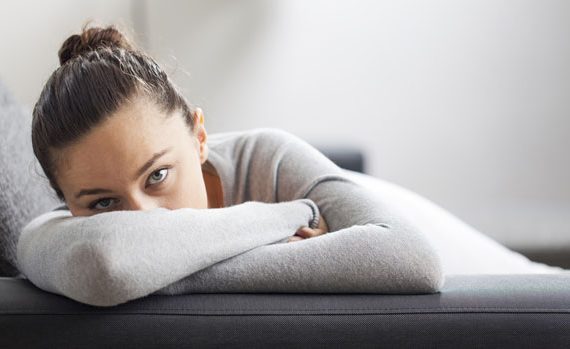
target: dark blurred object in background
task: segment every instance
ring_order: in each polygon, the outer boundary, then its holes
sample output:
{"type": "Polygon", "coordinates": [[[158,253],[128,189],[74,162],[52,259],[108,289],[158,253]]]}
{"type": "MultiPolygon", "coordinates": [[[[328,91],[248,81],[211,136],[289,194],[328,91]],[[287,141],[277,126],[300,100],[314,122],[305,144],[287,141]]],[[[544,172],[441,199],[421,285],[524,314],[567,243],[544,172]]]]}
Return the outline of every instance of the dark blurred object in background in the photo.
{"type": "Polygon", "coordinates": [[[362,150],[355,147],[346,147],[340,148],[336,146],[335,147],[329,146],[314,146],[332,161],[340,167],[346,169],[363,173],[366,173],[365,170],[364,156],[362,150]]]}

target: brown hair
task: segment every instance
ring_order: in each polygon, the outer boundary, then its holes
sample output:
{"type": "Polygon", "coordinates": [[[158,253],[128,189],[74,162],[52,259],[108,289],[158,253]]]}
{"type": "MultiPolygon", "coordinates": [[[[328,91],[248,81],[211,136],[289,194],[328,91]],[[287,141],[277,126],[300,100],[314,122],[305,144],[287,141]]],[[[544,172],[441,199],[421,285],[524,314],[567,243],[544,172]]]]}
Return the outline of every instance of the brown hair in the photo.
{"type": "Polygon", "coordinates": [[[32,131],[32,144],[34,153],[57,196],[61,201],[65,200],[56,180],[56,165],[59,160],[53,150],[60,149],[77,141],[126,103],[139,96],[150,98],[167,114],[177,111],[182,112],[190,131],[193,131],[194,115],[194,107],[188,103],[158,64],[149,56],[135,47],[131,40],[114,26],[88,28],[86,23],[81,33],[72,35],[65,40],[58,52],[60,65],[51,75],[47,81],[33,110],[32,131]]]}

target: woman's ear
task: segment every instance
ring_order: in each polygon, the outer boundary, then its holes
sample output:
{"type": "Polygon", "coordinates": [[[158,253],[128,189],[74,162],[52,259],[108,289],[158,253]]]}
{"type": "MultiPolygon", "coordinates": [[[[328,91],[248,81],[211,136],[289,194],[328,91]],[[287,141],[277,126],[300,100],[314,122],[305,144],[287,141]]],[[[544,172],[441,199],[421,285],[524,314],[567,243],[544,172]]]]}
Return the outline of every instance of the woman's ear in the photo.
{"type": "Polygon", "coordinates": [[[198,142],[199,148],[200,159],[201,165],[207,160],[208,156],[207,136],[207,132],[204,125],[204,116],[203,112],[200,107],[195,109],[194,114],[194,134],[198,142]]]}

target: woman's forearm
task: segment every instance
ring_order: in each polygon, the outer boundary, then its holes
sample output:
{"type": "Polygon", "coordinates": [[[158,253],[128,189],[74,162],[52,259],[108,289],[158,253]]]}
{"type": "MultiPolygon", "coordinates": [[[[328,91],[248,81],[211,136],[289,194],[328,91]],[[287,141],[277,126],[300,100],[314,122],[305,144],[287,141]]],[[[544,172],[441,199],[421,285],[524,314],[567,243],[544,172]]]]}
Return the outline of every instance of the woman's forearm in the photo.
{"type": "Polygon", "coordinates": [[[372,224],[357,225],[324,235],[291,243],[272,244],[255,248],[199,271],[156,292],[156,294],[169,295],[192,293],[240,292],[302,292],[325,293],[431,293],[436,292],[442,287],[443,279],[440,261],[413,226],[397,226],[390,228],[372,224]]]}
{"type": "MultiPolygon", "coordinates": [[[[384,198],[372,193],[369,189],[348,178],[340,168],[304,140],[281,130],[267,130],[260,135],[260,149],[277,149],[270,153],[271,159],[276,165],[277,191],[279,200],[286,201],[302,198],[309,198],[317,204],[328,226],[329,233],[316,239],[324,238],[329,234],[333,235],[344,229],[357,233],[362,229],[352,229],[353,226],[365,226],[371,224],[386,229],[369,242],[380,246],[362,247],[380,253],[372,258],[380,263],[383,257],[391,263],[389,269],[397,272],[393,278],[382,280],[387,283],[394,283],[402,291],[419,289],[426,285],[441,285],[444,278],[441,262],[435,249],[424,235],[432,233],[415,226],[412,216],[398,210],[384,198]],[[418,269],[416,261],[412,256],[421,256],[425,261],[424,267],[418,269]],[[408,280],[404,285],[398,280],[408,280]]],[[[348,255],[352,255],[358,260],[358,251],[345,251],[348,255]]],[[[298,241],[291,244],[308,243],[309,241],[298,241]]]]}
{"type": "Polygon", "coordinates": [[[319,213],[317,206],[309,199],[277,203],[266,203],[251,201],[228,207],[216,209],[199,209],[185,208],[174,210],[162,208],[146,211],[114,211],[86,217],[71,216],[69,211],[52,211],[37,217],[24,227],[17,246],[18,267],[30,281],[42,289],[63,295],[84,303],[101,306],[111,306],[150,294],[182,278],[221,261],[260,246],[273,243],[294,234],[298,227],[315,223],[319,213]]]}

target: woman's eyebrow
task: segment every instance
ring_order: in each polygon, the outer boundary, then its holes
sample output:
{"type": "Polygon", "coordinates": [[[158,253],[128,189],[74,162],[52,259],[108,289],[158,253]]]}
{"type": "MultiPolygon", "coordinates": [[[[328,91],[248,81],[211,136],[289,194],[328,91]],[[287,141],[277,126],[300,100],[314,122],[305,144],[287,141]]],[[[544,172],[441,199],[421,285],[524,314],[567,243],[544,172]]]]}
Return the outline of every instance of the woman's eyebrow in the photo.
{"type": "Polygon", "coordinates": [[[172,146],[171,147],[163,149],[163,150],[156,153],[137,171],[135,177],[132,179],[134,180],[138,179],[147,169],[153,165],[156,160],[168,152],[172,150],[172,146]]]}
{"type": "Polygon", "coordinates": [[[78,192],[75,196],[76,199],[84,195],[91,195],[103,193],[111,193],[112,191],[108,189],[96,188],[92,188],[94,189],[83,189],[78,192]]]}
{"type": "MultiPolygon", "coordinates": [[[[173,149],[170,147],[160,151],[156,153],[137,171],[133,180],[137,179],[162,156],[173,149]]],[[[81,189],[75,196],[76,199],[84,195],[91,195],[105,193],[112,193],[112,190],[100,188],[93,188],[89,189],[81,189]]]]}

